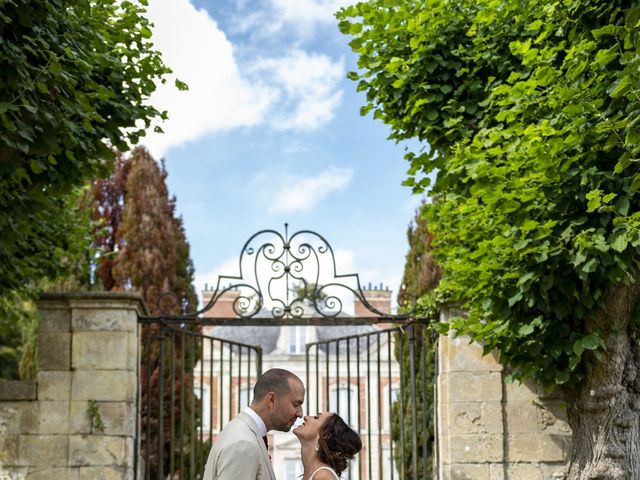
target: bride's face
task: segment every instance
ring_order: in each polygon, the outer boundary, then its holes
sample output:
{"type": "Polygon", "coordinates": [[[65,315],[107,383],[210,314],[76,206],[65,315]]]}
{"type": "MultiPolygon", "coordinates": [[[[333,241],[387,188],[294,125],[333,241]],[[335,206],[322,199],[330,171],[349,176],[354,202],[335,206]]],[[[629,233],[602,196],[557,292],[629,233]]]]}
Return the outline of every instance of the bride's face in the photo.
{"type": "Polygon", "coordinates": [[[329,412],[321,412],[314,416],[304,416],[302,424],[293,430],[295,435],[302,440],[314,440],[318,437],[321,427],[326,420],[333,414],[329,412]]]}

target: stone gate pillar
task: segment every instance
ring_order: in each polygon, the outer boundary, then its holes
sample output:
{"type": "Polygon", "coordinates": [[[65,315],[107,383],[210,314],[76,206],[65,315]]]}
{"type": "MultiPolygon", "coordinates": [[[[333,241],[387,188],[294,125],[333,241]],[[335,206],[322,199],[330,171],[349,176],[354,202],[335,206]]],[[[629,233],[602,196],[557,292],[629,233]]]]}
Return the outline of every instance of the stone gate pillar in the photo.
{"type": "Polygon", "coordinates": [[[37,302],[41,318],[38,331],[37,382],[12,382],[0,384],[0,478],[37,480],[41,479],[82,480],[97,479],[132,480],[134,476],[137,426],[138,316],[146,312],[140,295],[131,293],[90,292],[84,293],[46,294],[37,302]],[[23,392],[21,396],[12,394],[8,389],[17,389],[23,392]],[[30,392],[27,385],[35,385],[30,392]]]}
{"type": "MultiPolygon", "coordinates": [[[[439,340],[436,378],[437,466],[438,480],[559,480],[565,477],[571,436],[561,399],[547,393],[532,382],[521,384],[504,382],[503,369],[493,354],[483,355],[483,347],[467,338],[442,335],[439,340]]],[[[444,310],[441,321],[448,322],[454,313],[444,310]]]]}

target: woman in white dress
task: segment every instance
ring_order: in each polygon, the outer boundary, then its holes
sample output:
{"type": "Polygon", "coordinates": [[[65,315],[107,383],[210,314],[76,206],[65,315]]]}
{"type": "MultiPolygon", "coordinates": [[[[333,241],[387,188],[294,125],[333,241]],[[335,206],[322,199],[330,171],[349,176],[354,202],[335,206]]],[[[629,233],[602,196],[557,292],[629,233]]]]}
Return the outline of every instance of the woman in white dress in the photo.
{"type": "Polygon", "coordinates": [[[314,416],[305,416],[302,424],[293,431],[301,443],[301,456],[303,464],[303,475],[302,480],[338,480],[341,474],[347,467],[349,461],[362,449],[362,443],[358,434],[346,424],[342,418],[337,414],[325,412],[314,416]]]}

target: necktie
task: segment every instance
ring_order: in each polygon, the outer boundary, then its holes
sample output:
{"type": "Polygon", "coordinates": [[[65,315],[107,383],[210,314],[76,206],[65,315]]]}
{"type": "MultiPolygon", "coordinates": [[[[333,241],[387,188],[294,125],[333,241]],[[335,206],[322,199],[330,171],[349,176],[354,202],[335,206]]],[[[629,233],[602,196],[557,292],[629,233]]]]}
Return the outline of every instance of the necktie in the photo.
{"type": "Polygon", "coordinates": [[[265,447],[267,450],[268,452],[268,439],[266,435],[262,437],[265,445],[265,447]]]}

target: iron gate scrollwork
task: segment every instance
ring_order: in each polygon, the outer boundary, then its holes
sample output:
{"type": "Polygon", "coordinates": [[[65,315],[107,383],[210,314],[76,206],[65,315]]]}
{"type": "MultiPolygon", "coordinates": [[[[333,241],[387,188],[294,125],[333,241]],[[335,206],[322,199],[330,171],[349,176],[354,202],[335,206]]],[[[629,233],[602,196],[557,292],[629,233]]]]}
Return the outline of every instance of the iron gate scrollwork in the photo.
{"type": "Polygon", "coordinates": [[[425,335],[425,323],[412,312],[394,315],[370,301],[356,274],[338,275],[333,249],[324,237],[308,229],[290,235],[286,223],[284,234],[271,230],[263,230],[250,237],[241,250],[238,276],[221,275],[212,289],[205,288],[205,307],[187,315],[173,315],[169,313],[176,300],[171,294],[162,295],[158,303],[159,316],[143,318],[146,358],[141,358],[140,411],[139,479],[200,479],[211,443],[224,425],[251,400],[253,384],[265,364],[286,368],[287,364],[275,364],[270,354],[278,352],[278,363],[285,357],[292,361],[291,371],[301,365],[299,375],[307,385],[306,412],[334,411],[342,415],[362,437],[364,449],[348,473],[349,479],[431,479],[431,466],[427,464],[428,438],[421,434],[427,426],[417,423],[418,414],[430,408],[433,392],[416,389],[416,384],[430,367],[428,355],[415,355],[416,338],[425,335]],[[303,351],[283,352],[282,335],[295,328],[311,329],[304,339],[312,338],[303,351]],[[352,314],[348,302],[358,303],[361,307],[352,314]]]}

